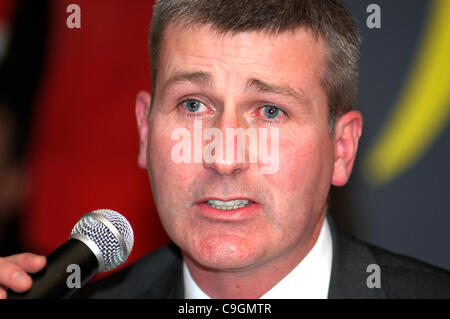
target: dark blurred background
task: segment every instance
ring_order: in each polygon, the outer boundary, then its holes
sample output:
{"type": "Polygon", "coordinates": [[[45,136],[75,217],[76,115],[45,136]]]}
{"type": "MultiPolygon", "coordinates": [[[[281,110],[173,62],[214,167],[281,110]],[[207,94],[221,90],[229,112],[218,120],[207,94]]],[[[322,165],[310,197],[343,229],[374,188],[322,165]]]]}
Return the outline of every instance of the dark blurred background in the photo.
{"type": "MultiPolygon", "coordinates": [[[[135,247],[127,264],[169,241],[159,222],[153,203],[146,172],[137,167],[138,142],[134,116],[134,102],[137,91],[151,88],[148,59],[147,38],[153,1],[95,0],[66,1],[62,0],[0,0],[0,257],[24,250],[47,254],[66,240],[77,219],[85,213],[100,208],[111,208],[123,213],[131,221],[135,234],[135,247]],[[66,21],[71,14],[65,11],[72,2],[81,7],[81,28],[67,28],[66,21]]],[[[355,16],[362,38],[360,84],[356,108],[364,114],[364,130],[354,171],[350,182],[346,187],[332,189],[330,211],[342,226],[364,240],[395,252],[408,255],[450,270],[450,152],[450,0],[425,1],[419,0],[345,0],[345,4],[355,16]],[[377,4],[381,10],[380,28],[368,28],[367,21],[374,11],[366,12],[369,4],[377,4]]]]}

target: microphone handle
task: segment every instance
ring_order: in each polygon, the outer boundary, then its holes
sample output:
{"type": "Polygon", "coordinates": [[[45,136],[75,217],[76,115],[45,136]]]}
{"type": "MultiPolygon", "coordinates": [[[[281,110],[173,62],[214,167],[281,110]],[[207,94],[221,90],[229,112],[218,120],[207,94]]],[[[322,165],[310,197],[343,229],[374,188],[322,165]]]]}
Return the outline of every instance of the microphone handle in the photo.
{"type": "Polygon", "coordinates": [[[98,272],[98,261],[94,254],[88,246],[81,241],[71,238],[47,257],[47,266],[39,272],[35,274],[30,275],[34,281],[31,289],[22,293],[18,293],[8,290],[8,299],[53,299],[66,297],[77,291],[77,288],[70,288],[67,282],[67,278],[75,272],[68,271],[67,267],[72,264],[78,265],[80,270],[80,284],[82,286],[98,272]]]}

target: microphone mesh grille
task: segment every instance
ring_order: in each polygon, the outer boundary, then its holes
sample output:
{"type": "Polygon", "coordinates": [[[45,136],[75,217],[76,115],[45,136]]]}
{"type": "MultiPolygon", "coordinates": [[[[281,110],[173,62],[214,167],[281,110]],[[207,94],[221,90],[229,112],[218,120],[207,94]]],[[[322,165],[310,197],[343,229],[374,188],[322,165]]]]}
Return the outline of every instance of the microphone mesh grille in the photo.
{"type": "Polygon", "coordinates": [[[101,252],[105,263],[105,267],[104,271],[108,271],[120,266],[125,262],[131,252],[134,241],[134,235],[130,224],[122,215],[114,211],[106,209],[100,209],[87,214],[80,218],[70,234],[79,234],[89,239],[95,243],[101,252]],[[107,219],[115,229],[111,229],[101,221],[102,217],[107,219]],[[121,241],[126,244],[123,250],[120,243],[121,241]],[[117,238],[116,233],[122,238],[117,238]],[[102,216],[99,218],[96,216],[102,216]]]}

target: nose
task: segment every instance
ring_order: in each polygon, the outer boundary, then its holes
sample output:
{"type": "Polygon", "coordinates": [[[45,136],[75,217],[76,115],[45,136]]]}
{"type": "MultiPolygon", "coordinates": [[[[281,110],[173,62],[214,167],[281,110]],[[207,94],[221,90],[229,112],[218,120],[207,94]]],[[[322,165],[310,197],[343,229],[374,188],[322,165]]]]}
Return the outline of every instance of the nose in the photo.
{"type": "MultiPolygon", "coordinates": [[[[237,110],[233,107],[225,108],[225,110],[216,122],[217,126],[210,129],[211,134],[207,134],[209,139],[214,134],[214,142],[217,147],[212,151],[213,155],[209,158],[204,153],[203,160],[203,164],[206,169],[211,169],[223,176],[230,176],[242,173],[249,169],[250,165],[248,161],[248,151],[245,131],[246,127],[244,119],[240,119],[234,110],[237,110]],[[221,141],[217,141],[216,138],[221,139],[221,141]]],[[[204,148],[206,153],[213,148],[207,146],[204,148]]]]}
{"type": "Polygon", "coordinates": [[[208,169],[212,169],[219,174],[225,176],[230,176],[239,174],[245,172],[249,167],[249,163],[245,162],[240,162],[236,160],[236,158],[231,160],[227,159],[224,155],[224,158],[216,158],[210,163],[204,162],[204,167],[208,169]]]}

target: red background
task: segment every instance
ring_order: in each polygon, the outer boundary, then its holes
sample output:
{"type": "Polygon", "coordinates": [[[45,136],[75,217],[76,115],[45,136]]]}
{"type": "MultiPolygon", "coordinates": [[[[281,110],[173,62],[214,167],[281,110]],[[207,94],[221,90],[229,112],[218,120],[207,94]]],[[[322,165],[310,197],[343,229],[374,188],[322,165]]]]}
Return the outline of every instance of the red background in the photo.
{"type": "Polygon", "coordinates": [[[150,90],[151,85],[148,58],[147,38],[151,18],[153,1],[133,1],[133,6],[122,0],[94,1],[82,0],[77,2],[81,9],[81,29],[69,29],[66,25],[67,14],[66,7],[74,1],[52,0],[50,4],[48,37],[43,72],[39,88],[31,135],[31,147],[27,157],[31,191],[27,213],[23,220],[22,232],[26,249],[40,253],[47,254],[66,241],[74,224],[85,213],[101,208],[110,208],[124,214],[133,227],[135,236],[134,248],[127,264],[169,241],[161,226],[152,199],[147,173],[137,167],[138,139],[134,110],[135,96],[140,89],[150,90]]]}

